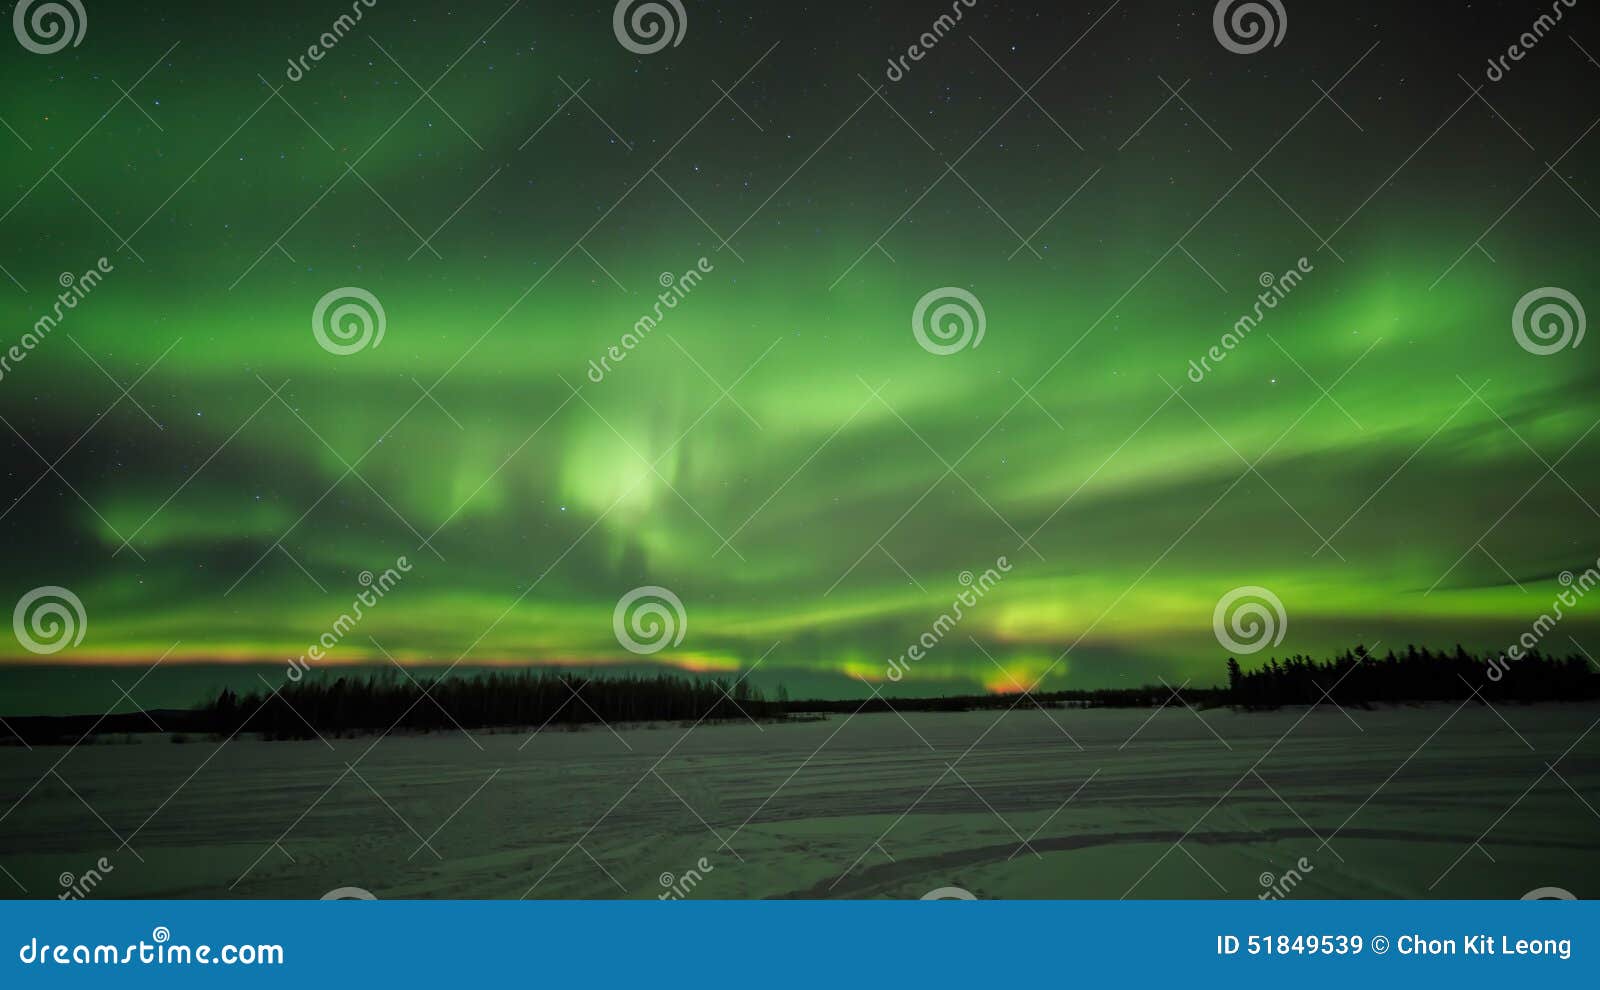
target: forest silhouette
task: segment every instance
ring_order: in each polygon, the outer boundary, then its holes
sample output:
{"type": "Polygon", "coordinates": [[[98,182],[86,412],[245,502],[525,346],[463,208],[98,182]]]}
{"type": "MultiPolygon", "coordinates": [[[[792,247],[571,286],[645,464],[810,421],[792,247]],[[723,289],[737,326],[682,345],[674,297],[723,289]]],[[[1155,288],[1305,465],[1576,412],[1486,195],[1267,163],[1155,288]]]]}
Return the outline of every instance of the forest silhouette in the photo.
{"type": "MultiPolygon", "coordinates": [[[[68,743],[95,735],[149,733],[156,724],[178,742],[195,735],[221,739],[249,733],[270,741],[370,733],[516,729],[574,730],[601,724],[763,722],[871,712],[951,712],[1010,708],[1022,703],[1021,692],[931,697],[791,700],[781,684],[770,696],[742,679],[696,678],[672,674],[579,676],[569,672],[521,670],[419,678],[394,670],[374,674],[313,677],[243,694],[228,689],[194,709],[59,717],[9,718],[15,737],[30,744],[68,743]]],[[[1535,651],[1515,661],[1472,655],[1459,645],[1451,653],[1412,648],[1378,657],[1361,645],[1324,661],[1297,655],[1245,669],[1231,656],[1224,665],[1225,683],[1212,687],[1159,684],[1136,687],[1031,692],[1032,700],[1047,708],[1154,708],[1180,703],[1199,708],[1232,707],[1245,712],[1290,706],[1369,707],[1474,700],[1484,704],[1591,701],[1600,698],[1600,672],[1584,655],[1550,656],[1535,651]]]]}

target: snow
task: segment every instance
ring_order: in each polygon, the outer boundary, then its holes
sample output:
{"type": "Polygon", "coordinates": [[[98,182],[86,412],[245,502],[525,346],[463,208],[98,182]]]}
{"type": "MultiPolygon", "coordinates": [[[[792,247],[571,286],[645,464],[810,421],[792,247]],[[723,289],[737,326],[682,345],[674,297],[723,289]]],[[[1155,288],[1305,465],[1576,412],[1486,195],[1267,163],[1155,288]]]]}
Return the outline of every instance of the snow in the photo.
{"type": "Polygon", "coordinates": [[[283,742],[142,741],[0,751],[0,886],[8,896],[57,897],[63,880],[109,864],[89,897],[318,897],[337,887],[360,887],[381,898],[653,898],[691,878],[687,898],[914,897],[952,885],[986,898],[1254,898],[1292,876],[1286,898],[1516,898],[1537,887],[1558,886],[1585,898],[1600,892],[1600,737],[1597,706],[1429,707],[1342,712],[1329,706],[1264,713],[1041,710],[1026,702],[1009,713],[835,715],[820,721],[646,726],[283,742]]]}

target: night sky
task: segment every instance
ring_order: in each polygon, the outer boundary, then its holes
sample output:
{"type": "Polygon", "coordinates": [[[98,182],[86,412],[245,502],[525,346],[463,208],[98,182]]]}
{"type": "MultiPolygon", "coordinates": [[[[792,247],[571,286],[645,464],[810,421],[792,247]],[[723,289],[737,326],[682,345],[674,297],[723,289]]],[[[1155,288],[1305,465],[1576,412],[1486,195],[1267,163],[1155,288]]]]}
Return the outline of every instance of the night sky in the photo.
{"type": "MultiPolygon", "coordinates": [[[[1520,299],[1550,287],[1599,308],[1600,16],[1580,3],[1494,82],[1486,73],[1549,3],[1296,3],[1278,45],[1241,55],[1218,42],[1211,3],[976,4],[920,59],[889,70],[949,4],[684,4],[679,43],[642,55],[618,42],[611,3],[441,5],[380,0],[319,59],[289,70],[350,5],[289,1],[255,13],[229,4],[83,2],[88,27],[77,45],[41,55],[6,37],[0,65],[0,298],[9,348],[55,307],[64,274],[102,273],[48,333],[0,369],[0,601],[59,585],[83,603],[84,637],[51,655],[0,642],[0,711],[94,709],[107,689],[92,663],[171,668],[202,661],[255,662],[280,673],[352,607],[364,573],[411,567],[320,664],[614,664],[731,672],[796,693],[862,697],[963,592],[962,574],[1011,567],[892,691],[905,694],[1219,680],[1213,609],[1233,588],[1263,586],[1282,602],[1287,629],[1266,655],[1408,644],[1504,651],[1600,553],[1600,344],[1525,347],[1512,328],[1520,299]],[[681,640],[645,657],[619,646],[612,610],[639,586],[670,588],[688,616],[681,640]],[[912,330],[919,299],[954,287],[982,305],[982,342],[937,355],[912,330]],[[333,354],[312,330],[319,299],[353,286],[383,309],[382,342],[333,354]],[[634,347],[623,338],[688,271],[698,275],[634,347]],[[1197,363],[1260,304],[1260,323],[1204,373],[1197,363]]],[[[1547,650],[1600,652],[1600,626],[1588,601],[1547,637],[1547,650]]]]}

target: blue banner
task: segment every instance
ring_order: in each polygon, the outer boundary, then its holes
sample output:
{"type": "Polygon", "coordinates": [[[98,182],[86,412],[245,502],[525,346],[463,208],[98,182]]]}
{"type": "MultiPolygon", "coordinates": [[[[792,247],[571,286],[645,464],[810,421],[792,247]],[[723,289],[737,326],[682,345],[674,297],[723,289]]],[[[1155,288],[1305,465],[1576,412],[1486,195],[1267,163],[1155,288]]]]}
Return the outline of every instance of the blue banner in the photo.
{"type": "Polygon", "coordinates": [[[1409,986],[1446,980],[1451,987],[1537,983],[1594,984],[1599,911],[1594,902],[1100,902],[932,901],[817,902],[434,902],[349,900],[304,902],[0,902],[0,986],[218,986],[318,986],[358,980],[365,986],[445,986],[485,976],[517,987],[579,982],[587,986],[691,985],[747,988],[930,984],[981,987],[1039,981],[1080,984],[1087,980],[1209,986],[1228,981],[1293,978],[1296,987],[1409,986]]]}

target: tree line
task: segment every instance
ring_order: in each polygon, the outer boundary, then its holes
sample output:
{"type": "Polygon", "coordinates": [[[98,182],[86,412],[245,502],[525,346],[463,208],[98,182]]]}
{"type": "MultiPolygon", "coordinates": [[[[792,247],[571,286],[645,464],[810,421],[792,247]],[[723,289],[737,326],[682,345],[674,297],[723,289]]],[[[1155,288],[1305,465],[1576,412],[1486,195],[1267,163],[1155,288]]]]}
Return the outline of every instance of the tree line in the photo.
{"type": "MultiPolygon", "coordinates": [[[[792,701],[781,683],[770,696],[745,681],[666,674],[580,676],[569,672],[522,670],[415,678],[397,671],[311,678],[241,694],[227,687],[198,708],[90,716],[42,716],[7,718],[8,733],[0,742],[71,743],[96,735],[147,733],[155,723],[168,734],[226,738],[249,732],[267,739],[300,739],[371,732],[544,727],[559,729],[606,723],[774,721],[827,713],[948,712],[1004,709],[1031,704],[1014,694],[951,695],[919,698],[815,699],[792,701]]],[[[1209,687],[1155,685],[1032,692],[1032,701],[1046,708],[1148,708],[1184,704],[1199,708],[1231,707],[1249,711],[1332,702],[1348,707],[1464,700],[1476,693],[1489,704],[1600,700],[1600,672],[1585,655],[1553,656],[1534,651],[1515,661],[1471,654],[1459,645],[1446,653],[1413,646],[1377,657],[1360,645],[1323,661],[1299,654],[1246,669],[1231,656],[1224,664],[1225,684],[1209,687]]]]}
{"type": "MultiPolygon", "coordinates": [[[[392,675],[309,680],[241,697],[225,689],[207,709],[210,723],[229,732],[236,727],[275,738],[303,738],[317,732],[416,730],[609,723],[726,721],[730,719],[783,720],[798,713],[945,712],[1002,709],[1018,704],[1017,694],[954,695],[919,698],[815,699],[792,701],[781,684],[770,698],[746,681],[673,675],[580,677],[570,673],[523,671],[416,680],[392,675]]],[[[1414,647],[1376,657],[1361,645],[1323,661],[1298,654],[1245,670],[1234,657],[1225,662],[1226,683],[1215,687],[1174,687],[1166,685],[1034,692],[1034,700],[1049,708],[1152,708],[1168,704],[1260,710],[1330,701],[1350,707],[1463,700],[1477,691],[1490,703],[1600,700],[1600,675],[1583,656],[1554,657],[1534,652],[1513,663],[1472,655],[1459,645],[1449,653],[1414,647]]]]}
{"type": "Polygon", "coordinates": [[[1322,662],[1299,654],[1246,671],[1231,657],[1227,662],[1226,704],[1251,710],[1308,704],[1329,699],[1346,706],[1464,700],[1477,692],[1489,702],[1585,701],[1600,698],[1600,673],[1587,657],[1576,654],[1560,657],[1533,651],[1514,661],[1473,655],[1458,644],[1453,652],[1435,652],[1409,645],[1400,655],[1391,650],[1379,659],[1360,646],[1322,662]]]}
{"type": "Polygon", "coordinates": [[[256,732],[269,739],[300,739],[322,734],[520,727],[568,727],[604,723],[724,721],[730,719],[776,720],[786,716],[786,690],[780,685],[772,698],[743,680],[732,681],[724,677],[698,679],[669,674],[582,677],[563,672],[521,670],[514,672],[486,672],[464,677],[394,677],[392,672],[370,676],[309,679],[242,695],[225,688],[201,713],[213,732],[256,732]]]}

